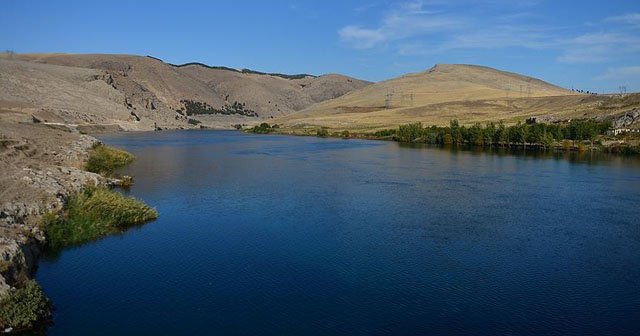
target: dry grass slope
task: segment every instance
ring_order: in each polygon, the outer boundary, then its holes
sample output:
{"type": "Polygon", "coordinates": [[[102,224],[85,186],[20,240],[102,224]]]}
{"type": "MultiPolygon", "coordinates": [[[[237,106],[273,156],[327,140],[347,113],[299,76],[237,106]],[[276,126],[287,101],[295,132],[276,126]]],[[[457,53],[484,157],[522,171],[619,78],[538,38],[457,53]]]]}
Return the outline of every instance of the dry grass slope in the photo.
{"type": "Polygon", "coordinates": [[[183,99],[206,103],[216,109],[237,102],[246,103],[246,108],[257,112],[259,117],[236,115],[216,115],[197,117],[206,126],[228,128],[237,123],[254,124],[264,120],[293,113],[318,102],[337,97],[355,89],[362,88],[370,83],[339,75],[329,75],[291,79],[266,74],[246,73],[220,68],[212,68],[200,65],[173,66],[151,57],[124,55],[90,54],[18,54],[9,56],[5,54],[0,56],[0,108],[34,115],[43,120],[62,123],[114,125],[127,130],[149,130],[156,126],[173,128],[190,127],[187,119],[175,113],[183,106],[183,99]]]}
{"type": "Polygon", "coordinates": [[[275,120],[293,131],[316,127],[326,127],[336,130],[346,129],[350,130],[363,131],[392,127],[412,122],[421,122],[426,125],[447,125],[451,119],[457,119],[464,124],[502,120],[511,123],[531,117],[542,117],[554,119],[586,118],[605,115],[615,115],[631,105],[616,107],[612,105],[612,96],[598,96],[578,94],[534,78],[474,65],[455,65],[439,64],[426,71],[407,75],[371,85],[349,93],[339,98],[317,104],[297,113],[275,120]]]}

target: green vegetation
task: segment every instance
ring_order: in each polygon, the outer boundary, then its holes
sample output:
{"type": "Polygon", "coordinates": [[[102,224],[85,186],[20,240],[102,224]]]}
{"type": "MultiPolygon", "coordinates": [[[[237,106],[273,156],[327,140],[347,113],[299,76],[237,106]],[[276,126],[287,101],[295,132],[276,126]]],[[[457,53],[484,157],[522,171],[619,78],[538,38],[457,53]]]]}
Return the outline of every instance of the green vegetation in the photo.
{"type": "Polygon", "coordinates": [[[376,137],[387,137],[394,136],[397,134],[397,130],[395,129],[383,129],[385,130],[380,130],[375,132],[374,135],[376,137]]]}
{"type": "Polygon", "coordinates": [[[0,300],[0,329],[11,327],[19,330],[33,327],[36,322],[50,315],[51,307],[50,301],[45,296],[40,286],[33,280],[28,280],[23,287],[15,289],[11,289],[7,295],[0,300]]]}
{"type": "Polygon", "coordinates": [[[316,135],[319,137],[325,137],[329,136],[329,132],[327,128],[326,127],[322,127],[316,131],[316,135]]]}
{"type": "Polygon", "coordinates": [[[155,209],[149,207],[140,201],[104,187],[87,187],[82,191],[70,198],[64,207],[62,217],[51,214],[44,216],[42,227],[47,240],[48,248],[55,253],[65,247],[72,246],[95,240],[106,235],[120,232],[134,225],[140,224],[157,218],[158,214],[155,209]]]}
{"type": "Polygon", "coordinates": [[[347,130],[343,130],[345,131],[342,131],[341,135],[340,135],[343,139],[347,139],[350,138],[350,132],[347,130]]]}
{"type": "Polygon", "coordinates": [[[177,67],[184,67],[188,66],[193,65],[204,67],[210,69],[220,70],[224,70],[234,72],[241,72],[238,70],[233,68],[222,66],[210,66],[202,63],[196,62],[191,62],[187,63],[178,65],[169,63],[170,66],[177,67]]]}
{"type": "Polygon", "coordinates": [[[278,73],[268,73],[247,69],[243,69],[239,71],[246,74],[248,74],[269,75],[270,76],[280,77],[286,79],[301,79],[307,77],[318,77],[313,75],[307,74],[295,74],[291,75],[278,73]]]}
{"type": "Polygon", "coordinates": [[[113,147],[102,144],[97,144],[90,152],[88,160],[85,166],[85,170],[107,176],[111,176],[116,169],[129,164],[134,160],[134,156],[130,153],[113,147]]]}
{"type": "MultiPolygon", "coordinates": [[[[240,70],[228,67],[222,66],[212,66],[205,64],[197,62],[191,62],[187,63],[178,65],[169,63],[170,66],[177,67],[183,67],[193,65],[204,67],[210,69],[223,70],[240,73],[251,74],[266,75],[284,78],[285,79],[301,79],[307,77],[318,77],[313,75],[307,74],[295,74],[291,75],[279,73],[267,73],[253,70],[249,69],[242,69],[240,70]]],[[[160,59],[150,56],[146,56],[158,60],[160,59]]]]}
{"type": "Polygon", "coordinates": [[[4,260],[0,260],[0,274],[4,274],[6,272],[10,269],[12,264],[10,261],[4,260]]]}
{"type": "Polygon", "coordinates": [[[252,117],[258,117],[258,115],[255,111],[246,108],[246,104],[235,101],[230,105],[226,104],[221,107],[221,109],[216,109],[209,105],[205,102],[201,102],[189,100],[181,100],[185,107],[182,109],[175,111],[181,114],[189,116],[194,115],[219,114],[226,115],[230,115],[237,114],[252,117]]]}
{"type": "Polygon", "coordinates": [[[280,126],[276,125],[275,124],[272,128],[268,123],[261,123],[259,126],[255,126],[251,129],[249,131],[250,133],[261,134],[267,134],[272,132],[280,126]]]}
{"type": "Polygon", "coordinates": [[[190,118],[187,120],[188,124],[195,125],[201,124],[201,121],[193,118],[190,118]]]}
{"type": "MultiPolygon", "coordinates": [[[[477,123],[470,127],[460,126],[458,120],[452,120],[448,127],[431,126],[426,128],[420,123],[401,125],[396,132],[395,139],[401,142],[422,142],[431,144],[458,145],[464,144],[476,146],[505,146],[518,145],[523,146],[552,147],[556,141],[570,140],[574,141],[594,141],[599,136],[604,134],[611,126],[610,121],[576,120],[563,125],[557,124],[531,123],[525,124],[519,122],[512,126],[506,126],[502,121],[497,124],[491,122],[483,126],[477,123]]],[[[570,143],[564,142],[563,146],[571,148],[570,143]]]]}

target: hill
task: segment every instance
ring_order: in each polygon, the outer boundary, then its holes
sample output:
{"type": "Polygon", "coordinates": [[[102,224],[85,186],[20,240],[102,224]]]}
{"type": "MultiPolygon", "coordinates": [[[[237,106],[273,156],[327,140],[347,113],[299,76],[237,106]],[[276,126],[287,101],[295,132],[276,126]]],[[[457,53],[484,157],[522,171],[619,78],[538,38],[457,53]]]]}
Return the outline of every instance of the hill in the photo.
{"type": "Polygon", "coordinates": [[[114,124],[123,129],[151,129],[155,125],[172,128],[189,126],[187,118],[193,118],[208,126],[228,128],[237,123],[253,124],[265,120],[290,114],[322,101],[340,96],[352,90],[364,87],[370,83],[341,75],[326,75],[322,76],[271,74],[248,70],[239,70],[223,67],[211,67],[198,63],[175,66],[152,57],[125,55],[87,54],[17,54],[0,58],[0,109],[25,112],[47,121],[80,124],[114,124]]]}
{"type": "Polygon", "coordinates": [[[370,85],[337,98],[314,105],[297,113],[275,120],[291,129],[301,129],[321,126],[333,129],[370,130],[391,127],[412,122],[421,122],[426,125],[447,125],[451,119],[457,119],[464,124],[502,120],[513,122],[531,117],[536,117],[549,120],[617,114],[628,105],[616,107],[610,96],[579,94],[534,78],[481,66],[439,64],[426,71],[407,75],[370,85]]]}

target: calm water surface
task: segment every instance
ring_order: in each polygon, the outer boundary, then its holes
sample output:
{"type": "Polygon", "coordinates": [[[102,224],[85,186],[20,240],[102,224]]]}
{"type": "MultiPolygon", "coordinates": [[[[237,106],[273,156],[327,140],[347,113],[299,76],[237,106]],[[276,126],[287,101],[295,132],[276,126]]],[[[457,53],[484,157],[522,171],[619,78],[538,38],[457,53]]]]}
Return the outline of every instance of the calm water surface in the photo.
{"type": "Polygon", "coordinates": [[[108,136],[105,141],[133,152],[138,160],[124,171],[136,177],[131,194],[158,208],[160,219],[122,234],[63,252],[56,260],[43,260],[36,276],[56,305],[55,325],[47,330],[50,335],[182,334],[249,335],[630,335],[640,333],[640,161],[632,158],[585,155],[581,157],[510,155],[404,147],[396,143],[302,137],[258,136],[222,131],[179,131],[108,136]]]}

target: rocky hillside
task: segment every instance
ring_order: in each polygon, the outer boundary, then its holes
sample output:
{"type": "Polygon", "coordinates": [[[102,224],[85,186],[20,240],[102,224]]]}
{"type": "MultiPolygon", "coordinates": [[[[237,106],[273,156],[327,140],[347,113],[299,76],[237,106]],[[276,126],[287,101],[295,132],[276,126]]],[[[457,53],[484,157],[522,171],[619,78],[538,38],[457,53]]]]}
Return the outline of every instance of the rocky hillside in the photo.
{"type": "Polygon", "coordinates": [[[85,54],[21,54],[17,55],[3,55],[0,59],[0,108],[20,112],[27,112],[42,120],[61,123],[115,125],[126,130],[148,130],[155,126],[172,128],[202,125],[228,128],[235,124],[253,124],[264,120],[287,115],[328,99],[335,98],[353,90],[367,86],[368,82],[333,74],[320,76],[302,75],[290,76],[218,67],[210,67],[201,64],[173,65],[152,57],[123,55],[85,54]]]}

